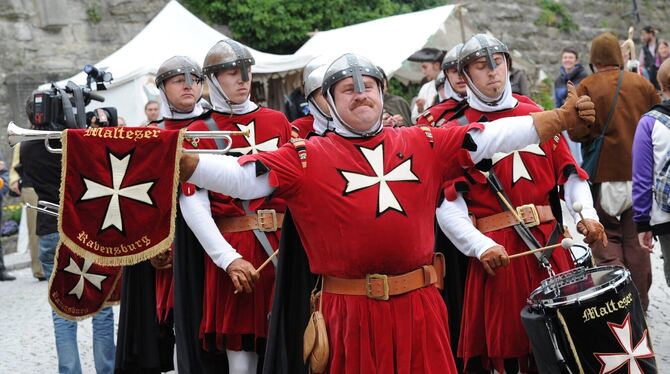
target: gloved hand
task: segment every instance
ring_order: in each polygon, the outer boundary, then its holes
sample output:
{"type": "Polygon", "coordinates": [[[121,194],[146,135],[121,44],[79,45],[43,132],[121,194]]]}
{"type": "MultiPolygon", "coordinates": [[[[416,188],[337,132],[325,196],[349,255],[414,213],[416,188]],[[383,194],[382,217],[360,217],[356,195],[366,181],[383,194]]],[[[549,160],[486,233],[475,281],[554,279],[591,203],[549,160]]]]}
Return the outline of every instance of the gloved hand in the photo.
{"type": "Polygon", "coordinates": [[[596,242],[601,242],[605,247],[608,243],[607,236],[606,236],[603,225],[597,221],[589,218],[585,218],[577,223],[576,227],[578,231],[585,236],[584,240],[588,245],[592,244],[596,242]]]}
{"type": "Polygon", "coordinates": [[[540,143],[547,141],[564,130],[567,130],[581,124],[585,126],[592,124],[595,120],[595,107],[589,96],[584,95],[580,97],[577,96],[576,90],[571,81],[567,83],[568,92],[567,97],[562,107],[556,109],[540,112],[530,114],[532,118],[540,139],[540,143]]]}

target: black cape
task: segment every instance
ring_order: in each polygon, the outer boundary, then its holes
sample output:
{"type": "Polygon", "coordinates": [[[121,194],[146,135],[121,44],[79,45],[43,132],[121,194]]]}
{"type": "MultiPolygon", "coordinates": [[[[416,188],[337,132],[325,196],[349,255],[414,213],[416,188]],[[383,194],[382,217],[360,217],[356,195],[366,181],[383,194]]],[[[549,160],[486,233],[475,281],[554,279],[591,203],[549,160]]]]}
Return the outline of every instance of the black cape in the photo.
{"type": "Polygon", "coordinates": [[[159,373],[174,370],[173,361],[174,336],[169,318],[167,325],[159,325],[156,312],[155,285],[155,270],[148,260],[134,265],[124,267],[123,271],[119,323],[117,340],[115,369],[115,373],[159,373]]]}
{"type": "MultiPolygon", "coordinates": [[[[303,334],[310,315],[310,296],[318,277],[310,272],[308,260],[289,211],[287,210],[284,219],[280,244],[280,252],[276,274],[275,291],[263,371],[264,374],[291,374],[308,373],[308,368],[303,362],[303,334]]],[[[437,227],[436,250],[445,254],[446,263],[445,288],[442,294],[448,308],[450,323],[451,345],[455,356],[460,328],[460,323],[467,258],[454,248],[446,245],[447,240],[437,227]]]]}
{"type": "Polygon", "coordinates": [[[228,365],[226,353],[216,354],[203,350],[199,335],[202,314],[204,275],[204,250],[197,239],[184,220],[181,213],[181,209],[178,207],[175,231],[175,248],[173,254],[174,297],[174,308],[173,312],[175,329],[178,372],[183,373],[223,374],[228,373],[228,365]]]}

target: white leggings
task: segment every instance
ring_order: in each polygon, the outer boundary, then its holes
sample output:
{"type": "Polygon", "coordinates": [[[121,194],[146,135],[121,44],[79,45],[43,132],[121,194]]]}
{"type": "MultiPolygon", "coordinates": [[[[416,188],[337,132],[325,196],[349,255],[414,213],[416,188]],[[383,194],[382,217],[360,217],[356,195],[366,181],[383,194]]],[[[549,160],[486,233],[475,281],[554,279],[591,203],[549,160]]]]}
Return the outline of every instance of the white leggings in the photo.
{"type": "Polygon", "coordinates": [[[229,374],[256,374],[257,370],[258,359],[258,355],[254,352],[240,351],[236,351],[226,350],[227,358],[228,358],[229,374]]]}

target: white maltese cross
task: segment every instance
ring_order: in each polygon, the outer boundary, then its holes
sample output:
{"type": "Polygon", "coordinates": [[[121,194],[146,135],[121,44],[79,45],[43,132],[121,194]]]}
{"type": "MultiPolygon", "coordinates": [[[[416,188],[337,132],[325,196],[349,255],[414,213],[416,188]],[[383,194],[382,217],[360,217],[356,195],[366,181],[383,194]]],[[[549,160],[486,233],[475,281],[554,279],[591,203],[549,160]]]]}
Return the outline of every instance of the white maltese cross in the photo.
{"type": "Polygon", "coordinates": [[[278,149],[279,141],[279,137],[274,137],[267,140],[258,144],[257,143],[255,131],[255,121],[251,121],[248,125],[236,124],[240,131],[249,130],[249,136],[245,138],[250,145],[246,147],[231,148],[228,152],[234,152],[239,153],[244,155],[251,154],[256,154],[260,152],[264,152],[273,151],[278,149]]]}
{"type": "Polygon", "coordinates": [[[373,170],[374,175],[369,175],[357,173],[349,171],[338,170],[347,182],[344,194],[345,195],[379,184],[379,188],[377,210],[377,217],[388,210],[392,209],[404,214],[406,214],[390,187],[388,182],[418,182],[419,178],[412,172],[412,159],[410,158],[404,161],[387,173],[384,170],[384,144],[381,143],[373,149],[361,147],[359,149],[373,170]]]}
{"type": "Polygon", "coordinates": [[[534,181],[521,157],[520,152],[525,152],[541,156],[546,156],[546,154],[540,146],[536,144],[532,144],[522,149],[509,153],[495,153],[492,158],[493,165],[511,155],[513,158],[512,170],[513,178],[512,183],[515,183],[522,178],[530,181],[534,181]]]}
{"type": "Polygon", "coordinates": [[[100,231],[112,226],[116,227],[119,231],[123,232],[123,219],[121,214],[120,201],[120,197],[124,197],[130,199],[151,205],[153,205],[153,201],[148,193],[155,182],[149,182],[123,187],[121,187],[128,168],[132,153],[126,155],[120,159],[115,155],[108,151],[111,168],[112,182],[112,186],[107,186],[91,180],[87,178],[83,178],[86,187],[86,191],[80,200],[85,201],[104,197],[111,196],[100,231]]]}
{"type": "Polygon", "coordinates": [[[86,258],[82,268],[79,267],[73,257],[71,257],[68,266],[63,270],[72,274],[79,275],[79,279],[74,288],[68,292],[68,295],[75,295],[79,300],[82,297],[85,285],[85,280],[87,280],[100,291],[102,290],[102,283],[108,276],[92,273],[88,273],[89,268],[92,266],[93,262],[86,258]]]}
{"type": "Polygon", "coordinates": [[[601,364],[600,374],[604,374],[613,373],[628,363],[628,373],[633,374],[644,374],[637,360],[639,358],[649,358],[654,356],[648,337],[648,331],[645,330],[642,337],[638,343],[633,347],[633,339],[630,321],[630,314],[628,314],[621,325],[608,321],[608,325],[614,335],[625,352],[619,353],[593,353],[601,364]]]}

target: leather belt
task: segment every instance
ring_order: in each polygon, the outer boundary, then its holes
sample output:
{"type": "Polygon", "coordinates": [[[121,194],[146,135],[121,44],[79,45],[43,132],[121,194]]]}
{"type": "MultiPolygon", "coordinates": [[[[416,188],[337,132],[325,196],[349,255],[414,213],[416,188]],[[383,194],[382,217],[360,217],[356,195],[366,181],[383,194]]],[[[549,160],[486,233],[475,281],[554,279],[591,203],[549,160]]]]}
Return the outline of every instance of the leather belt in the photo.
{"type": "Polygon", "coordinates": [[[282,225],[284,217],[284,213],[278,213],[273,209],[267,210],[258,210],[256,214],[236,217],[226,217],[215,219],[217,226],[222,233],[230,233],[257,230],[264,232],[270,232],[277,231],[282,225]]]}
{"type": "MultiPolygon", "coordinates": [[[[516,225],[518,221],[514,214],[508,211],[485,217],[479,218],[471,216],[473,223],[481,233],[485,233],[498,230],[516,225]]],[[[517,215],[523,220],[527,227],[533,227],[543,223],[555,220],[553,213],[549,205],[541,206],[537,206],[533,204],[527,204],[516,208],[517,215]]]]}
{"type": "Polygon", "coordinates": [[[392,296],[403,294],[414,290],[432,285],[434,285],[441,290],[443,287],[445,264],[444,256],[440,253],[434,256],[433,264],[424,266],[413,271],[400,275],[392,276],[380,274],[368,274],[364,279],[352,279],[340,278],[332,276],[324,276],[323,291],[330,293],[343,295],[366,296],[369,298],[377,300],[387,300],[392,296]]]}

